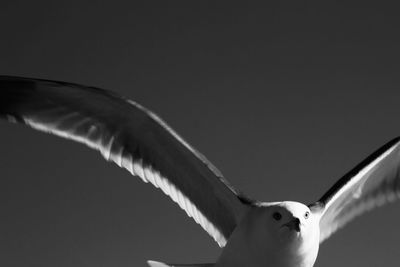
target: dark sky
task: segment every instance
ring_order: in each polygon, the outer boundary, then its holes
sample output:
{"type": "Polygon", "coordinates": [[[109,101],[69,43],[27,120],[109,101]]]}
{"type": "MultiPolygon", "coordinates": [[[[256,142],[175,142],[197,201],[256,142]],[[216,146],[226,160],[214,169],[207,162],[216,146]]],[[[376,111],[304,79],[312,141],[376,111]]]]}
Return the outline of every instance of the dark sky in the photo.
{"type": "MultiPolygon", "coordinates": [[[[364,1],[336,3],[273,1],[265,5],[238,4],[209,1],[167,1],[136,4],[132,1],[107,3],[100,1],[2,1],[0,9],[0,73],[5,74],[68,81],[110,89],[134,100],[156,112],[221,170],[232,184],[254,198],[266,201],[293,200],[309,203],[315,201],[340,177],[382,144],[400,134],[400,43],[398,10],[394,5],[368,4],[364,1]]],[[[213,262],[221,251],[208,235],[171,201],[159,191],[112,164],[106,163],[99,154],[79,144],[33,131],[26,127],[1,122],[0,127],[0,218],[0,266],[81,267],[143,267],[147,258],[176,262],[213,262]]],[[[397,266],[400,237],[400,202],[367,214],[354,221],[323,244],[316,265],[325,267],[348,266],[397,266]]]]}

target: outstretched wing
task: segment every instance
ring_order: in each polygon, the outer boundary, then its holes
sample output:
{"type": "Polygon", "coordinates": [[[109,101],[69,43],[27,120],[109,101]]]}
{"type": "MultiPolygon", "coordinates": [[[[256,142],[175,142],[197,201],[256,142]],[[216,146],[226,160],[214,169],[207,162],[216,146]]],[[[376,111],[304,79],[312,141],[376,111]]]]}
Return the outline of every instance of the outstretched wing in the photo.
{"type": "Polygon", "coordinates": [[[398,199],[400,195],[400,139],[399,137],[390,141],[373,153],[338,181],[334,185],[316,204],[322,207],[320,223],[320,242],[322,242],[337,230],[356,217],[367,211],[398,199]]]}
{"type": "Polygon", "coordinates": [[[220,246],[224,246],[227,239],[235,227],[245,207],[242,203],[238,194],[227,182],[222,175],[207,159],[188,144],[156,115],[138,104],[102,89],[61,82],[5,76],[0,76],[0,115],[10,121],[23,123],[36,129],[79,142],[99,151],[106,160],[115,162],[119,166],[125,168],[132,174],[140,177],[143,181],[152,183],[155,187],[159,188],[182,208],[216,240],[220,246]]]}

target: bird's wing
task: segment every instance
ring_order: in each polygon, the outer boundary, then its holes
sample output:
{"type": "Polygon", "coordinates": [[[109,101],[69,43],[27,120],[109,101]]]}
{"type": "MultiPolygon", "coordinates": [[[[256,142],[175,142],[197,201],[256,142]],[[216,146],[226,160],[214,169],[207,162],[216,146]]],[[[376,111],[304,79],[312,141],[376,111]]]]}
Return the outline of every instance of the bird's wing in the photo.
{"type": "Polygon", "coordinates": [[[340,228],[357,216],[365,212],[400,198],[400,138],[395,138],[377,150],[339,180],[317,203],[321,208],[320,231],[320,242],[322,242],[340,228]]]}
{"type": "Polygon", "coordinates": [[[4,76],[0,76],[0,115],[13,122],[19,122],[30,126],[35,129],[79,142],[99,151],[106,160],[115,162],[119,166],[127,169],[130,173],[139,177],[145,182],[150,182],[165,193],[183,209],[214,238],[220,246],[224,246],[227,239],[235,227],[246,206],[242,203],[240,195],[228,183],[221,174],[206,158],[187,143],[155,114],[136,103],[105,90],[74,84],[44,80],[4,76]]]}

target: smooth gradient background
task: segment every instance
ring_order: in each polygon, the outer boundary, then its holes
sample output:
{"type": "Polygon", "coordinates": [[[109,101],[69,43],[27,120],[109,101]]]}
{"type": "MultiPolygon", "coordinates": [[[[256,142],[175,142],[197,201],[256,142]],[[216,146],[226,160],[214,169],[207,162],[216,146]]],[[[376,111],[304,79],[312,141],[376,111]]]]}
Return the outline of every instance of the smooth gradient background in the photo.
{"type": "MultiPolygon", "coordinates": [[[[230,182],[253,198],[267,201],[294,200],[309,203],[317,200],[339,178],[377,148],[400,133],[400,43],[398,9],[394,6],[376,2],[367,5],[366,1],[337,3],[287,1],[258,4],[206,1],[167,1],[139,3],[132,1],[3,1],[0,8],[0,74],[24,76],[75,82],[113,90],[138,102],[159,114],[190,143],[207,156],[225,175],[230,182]]],[[[159,191],[112,164],[106,163],[98,153],[78,144],[31,130],[23,126],[0,122],[0,266],[81,267],[120,267],[145,266],[146,259],[157,259],[169,262],[213,262],[221,251],[208,235],[171,201],[159,191]]],[[[337,233],[321,246],[316,266],[398,266],[400,234],[400,203],[396,203],[362,216],[337,233]]]]}

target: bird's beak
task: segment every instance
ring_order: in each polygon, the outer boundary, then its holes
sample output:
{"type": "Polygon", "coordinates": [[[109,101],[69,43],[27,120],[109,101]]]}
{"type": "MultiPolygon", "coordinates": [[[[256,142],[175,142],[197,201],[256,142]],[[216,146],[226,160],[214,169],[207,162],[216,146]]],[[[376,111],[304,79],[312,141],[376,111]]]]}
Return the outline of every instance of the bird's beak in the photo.
{"type": "Polygon", "coordinates": [[[291,230],[294,230],[298,232],[300,232],[300,225],[301,223],[299,219],[297,218],[293,218],[292,220],[285,224],[283,225],[286,226],[291,230]]]}

